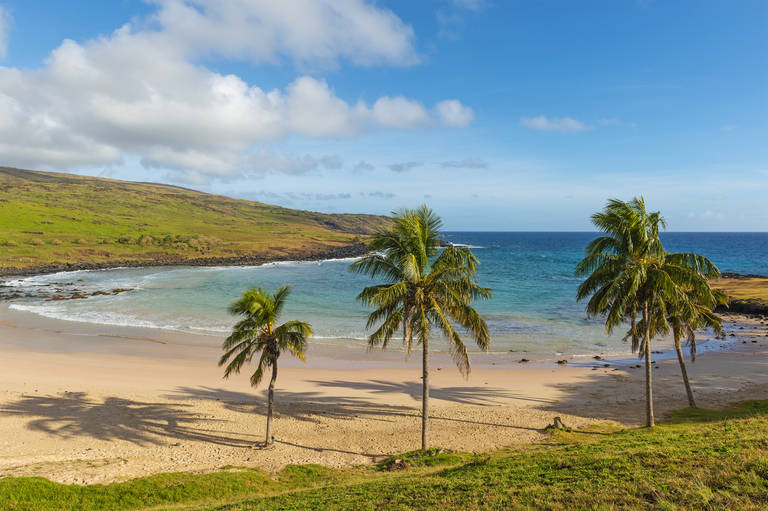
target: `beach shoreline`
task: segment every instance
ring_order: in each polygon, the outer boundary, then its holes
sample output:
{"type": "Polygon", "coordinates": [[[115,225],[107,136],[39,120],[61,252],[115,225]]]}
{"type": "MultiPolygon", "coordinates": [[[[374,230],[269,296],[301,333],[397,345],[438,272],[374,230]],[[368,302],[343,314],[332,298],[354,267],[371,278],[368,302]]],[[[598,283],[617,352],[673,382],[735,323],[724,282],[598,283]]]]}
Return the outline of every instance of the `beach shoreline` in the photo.
{"type": "MultiPolygon", "coordinates": [[[[245,373],[225,381],[216,363],[221,339],[158,331],[144,336],[120,328],[79,324],[16,313],[0,306],[0,354],[4,368],[0,373],[0,473],[4,476],[37,475],[61,482],[83,484],[111,482],[160,472],[217,470],[226,465],[257,467],[273,472],[290,463],[315,463],[339,467],[375,462],[385,456],[419,448],[420,356],[404,361],[402,352],[309,350],[307,365],[288,357],[282,359],[276,394],[275,447],[264,450],[252,448],[263,436],[264,388],[251,389],[245,373]]],[[[642,369],[631,368],[637,359],[586,360],[559,367],[552,359],[526,364],[472,355],[474,369],[465,380],[446,355],[438,354],[432,360],[431,384],[434,445],[449,449],[479,452],[546,439],[542,429],[559,415],[569,427],[581,428],[611,420],[631,427],[643,421],[642,369]]],[[[729,327],[728,350],[701,353],[689,371],[700,407],[719,407],[738,400],[768,397],[768,374],[762,361],[768,353],[768,325],[763,321],[745,317],[729,327]]],[[[676,360],[659,356],[654,373],[655,403],[659,414],[687,405],[676,360]]]]}

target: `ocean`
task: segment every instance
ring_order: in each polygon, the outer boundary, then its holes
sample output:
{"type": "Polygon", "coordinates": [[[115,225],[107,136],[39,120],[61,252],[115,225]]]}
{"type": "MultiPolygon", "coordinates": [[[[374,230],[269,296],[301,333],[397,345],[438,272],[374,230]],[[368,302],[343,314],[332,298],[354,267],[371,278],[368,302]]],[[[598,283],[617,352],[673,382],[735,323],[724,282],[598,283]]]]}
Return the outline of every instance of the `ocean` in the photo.
{"type": "MultiPolygon", "coordinates": [[[[348,270],[351,260],[329,260],[317,262],[283,262],[254,267],[181,267],[123,268],[107,270],[70,272],[14,279],[5,282],[21,291],[77,289],[85,293],[122,288],[131,290],[121,294],[60,301],[26,298],[13,301],[11,308],[35,313],[50,318],[103,324],[164,329],[224,336],[235,321],[226,312],[228,304],[250,286],[261,286],[271,290],[285,284],[293,285],[293,293],[282,319],[300,319],[312,323],[316,334],[311,342],[360,350],[365,344],[365,320],[367,311],[355,298],[362,288],[373,283],[368,277],[354,274],[348,270]]],[[[627,353],[621,330],[607,336],[600,320],[585,318],[584,305],[575,299],[579,279],[573,276],[574,268],[595,233],[567,232],[445,232],[445,240],[470,246],[481,261],[479,276],[480,284],[493,289],[493,300],[476,303],[476,307],[487,319],[492,336],[491,351],[552,355],[574,355],[594,353],[627,353]]],[[[694,251],[712,259],[723,272],[768,275],[768,233],[664,233],[663,241],[667,251],[694,251]]],[[[436,340],[436,350],[447,348],[436,340]]],[[[400,346],[396,338],[392,347],[400,346]]]]}

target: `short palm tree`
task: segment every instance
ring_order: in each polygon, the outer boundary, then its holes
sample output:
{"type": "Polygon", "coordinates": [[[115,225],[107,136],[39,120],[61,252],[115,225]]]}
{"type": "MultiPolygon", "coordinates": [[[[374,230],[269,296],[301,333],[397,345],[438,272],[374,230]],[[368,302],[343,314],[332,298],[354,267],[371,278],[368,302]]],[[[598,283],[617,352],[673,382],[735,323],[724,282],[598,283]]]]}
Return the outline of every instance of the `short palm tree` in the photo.
{"type": "Polygon", "coordinates": [[[591,316],[604,315],[607,333],[626,320],[631,320],[629,334],[633,340],[633,348],[638,348],[645,361],[646,391],[646,422],[649,427],[655,424],[652,389],[651,340],[656,331],[667,328],[668,312],[686,301],[686,291],[702,297],[711,292],[707,278],[719,274],[718,269],[708,259],[696,254],[684,253],[669,254],[665,252],[659,237],[660,229],[666,225],[659,212],[648,213],[642,196],[628,202],[610,200],[603,211],[592,215],[592,223],[604,234],[589,243],[583,260],[577,265],[576,275],[587,277],[577,290],[578,300],[589,298],[586,312],[591,316]],[[634,321],[637,314],[643,316],[638,325],[634,321]]]}
{"type": "Polygon", "coordinates": [[[272,444],[271,430],[274,400],[274,388],[277,377],[277,364],[279,356],[286,351],[304,361],[307,339],[312,333],[312,325],[299,321],[290,321],[278,326],[276,324],[291,290],[289,286],[279,287],[273,295],[262,288],[256,287],[246,290],[240,299],[233,302],[229,308],[230,314],[243,317],[235,325],[232,332],[224,342],[222,347],[225,352],[219,360],[219,366],[226,366],[224,377],[239,373],[244,364],[258,357],[256,368],[250,379],[251,386],[256,387],[260,383],[266,370],[271,367],[272,372],[268,390],[268,400],[265,445],[272,444]]]}
{"type": "Polygon", "coordinates": [[[711,328],[716,335],[721,335],[723,331],[721,318],[713,311],[718,304],[727,304],[727,297],[721,292],[705,288],[703,296],[690,291],[686,293],[682,300],[673,307],[667,307],[666,325],[662,324],[654,328],[656,335],[672,333],[677,357],[681,369],[681,373],[690,408],[696,408],[696,404],[688,375],[683,353],[681,339],[685,337],[690,351],[691,361],[695,361],[697,347],[696,340],[696,331],[703,328],[711,328]]]}
{"type": "Polygon", "coordinates": [[[381,277],[385,283],[364,288],[358,297],[365,305],[375,308],[368,317],[367,328],[376,327],[368,339],[369,348],[381,345],[384,349],[393,337],[401,331],[406,355],[410,352],[414,341],[422,347],[422,449],[428,449],[429,377],[429,345],[431,329],[437,328],[448,342],[454,360],[462,374],[467,375],[470,369],[469,357],[464,343],[454,324],[458,325],[473,337],[478,347],[486,351],[490,341],[486,322],[470,304],[476,299],[489,299],[492,291],[477,285],[476,274],[478,260],[469,248],[449,246],[440,251],[439,231],[442,221],[425,205],[416,210],[405,210],[395,213],[391,230],[375,234],[369,246],[373,253],[352,264],[351,269],[356,272],[367,274],[373,278],[381,277]]]}

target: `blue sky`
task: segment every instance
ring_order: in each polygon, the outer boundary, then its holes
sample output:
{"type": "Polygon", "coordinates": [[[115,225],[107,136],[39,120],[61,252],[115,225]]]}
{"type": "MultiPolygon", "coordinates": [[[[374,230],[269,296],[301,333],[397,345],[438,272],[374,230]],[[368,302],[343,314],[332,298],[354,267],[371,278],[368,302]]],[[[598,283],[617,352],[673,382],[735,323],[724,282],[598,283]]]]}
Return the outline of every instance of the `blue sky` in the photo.
{"type": "Polygon", "coordinates": [[[0,165],[171,183],[243,198],[320,211],[383,213],[428,202],[453,230],[589,230],[588,216],[609,197],[628,198],[643,193],[650,207],[664,212],[671,230],[768,231],[768,30],[768,2],[761,0],[605,0],[601,1],[463,0],[378,1],[362,0],[208,0],[20,1],[0,0],[0,165]]]}

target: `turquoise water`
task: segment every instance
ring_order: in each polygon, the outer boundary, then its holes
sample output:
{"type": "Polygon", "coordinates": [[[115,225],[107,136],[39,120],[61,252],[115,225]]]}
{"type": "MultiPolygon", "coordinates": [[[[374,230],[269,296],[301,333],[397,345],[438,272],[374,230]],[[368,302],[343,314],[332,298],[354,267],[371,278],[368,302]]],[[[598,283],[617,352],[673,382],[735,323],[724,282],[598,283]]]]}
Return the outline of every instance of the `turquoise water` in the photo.
{"type": "MultiPolygon", "coordinates": [[[[301,319],[313,323],[316,334],[315,343],[338,345],[358,349],[364,344],[366,310],[354,299],[360,290],[372,282],[366,277],[348,272],[350,259],[318,262],[291,262],[270,264],[258,267],[174,268],[132,268],[64,273],[20,279],[5,283],[21,288],[75,288],[88,292],[130,287],[130,292],[112,296],[97,296],[86,299],[53,302],[26,299],[15,303],[10,307],[60,319],[118,325],[159,328],[202,333],[225,334],[234,321],[226,312],[227,304],[248,287],[258,285],[271,289],[290,283],[295,288],[284,319],[301,319]]],[[[492,335],[492,350],[547,354],[584,354],[599,351],[627,351],[620,335],[606,336],[598,320],[586,320],[583,305],[574,300],[579,280],[573,276],[573,269],[594,233],[446,233],[447,240],[472,246],[481,263],[479,275],[481,284],[493,289],[494,299],[476,304],[487,319],[492,335]]],[[[768,233],[666,233],[663,240],[668,251],[695,251],[709,257],[725,272],[768,274],[768,233]]]]}

